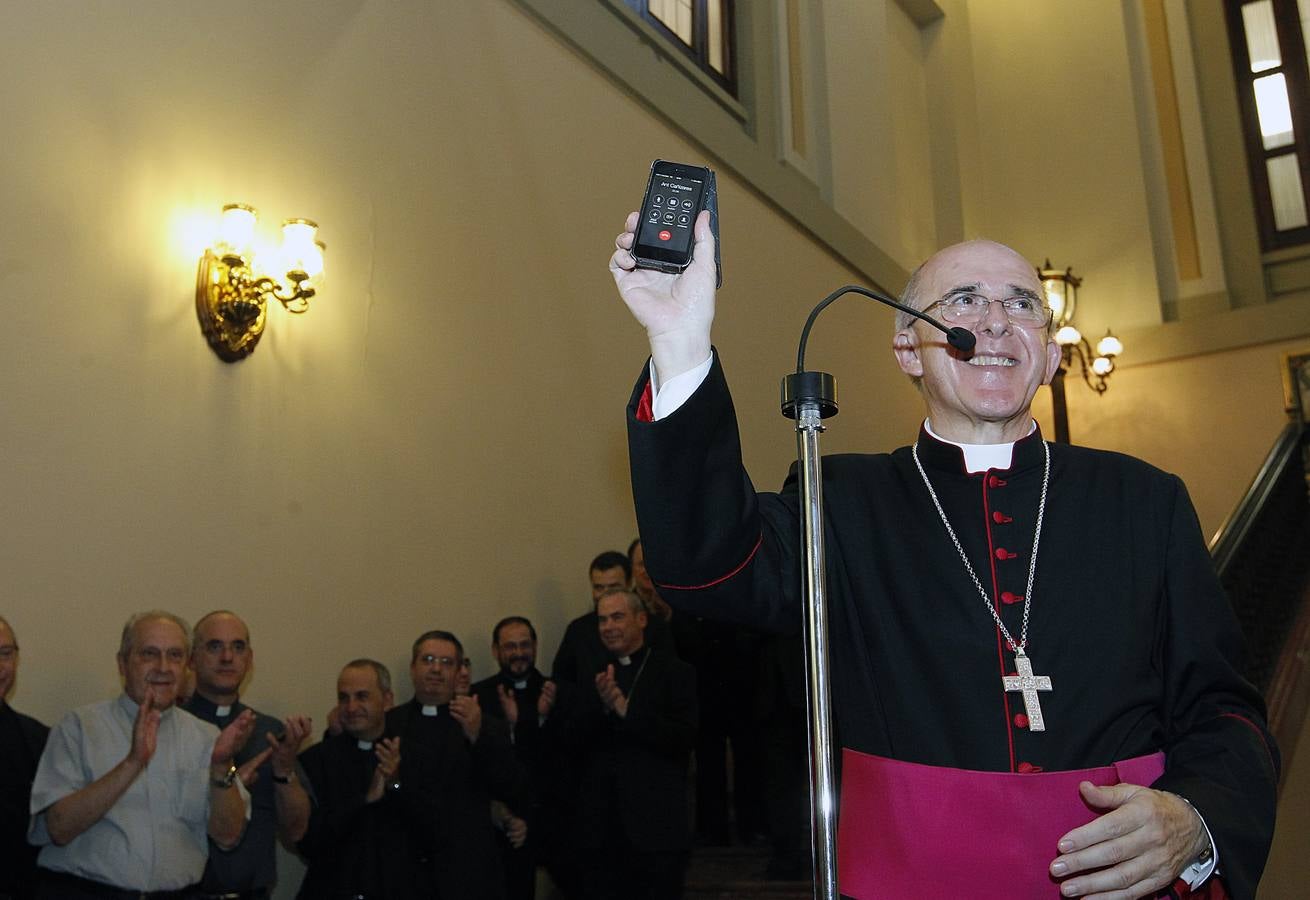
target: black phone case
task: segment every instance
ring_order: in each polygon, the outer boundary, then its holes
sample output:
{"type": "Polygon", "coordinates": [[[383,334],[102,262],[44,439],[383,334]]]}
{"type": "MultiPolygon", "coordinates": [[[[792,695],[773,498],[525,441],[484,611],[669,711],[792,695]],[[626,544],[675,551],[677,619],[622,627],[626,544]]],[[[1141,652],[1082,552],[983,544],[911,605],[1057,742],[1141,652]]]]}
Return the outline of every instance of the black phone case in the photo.
{"type": "MultiPolygon", "coordinates": [[[[723,282],[721,259],[721,248],[717,199],[717,188],[715,172],[708,167],[696,166],[706,171],[705,189],[702,195],[699,210],[708,210],[710,214],[710,226],[715,239],[716,288],[721,287],[723,282]]],[[[675,274],[681,273],[686,268],[658,260],[637,258],[638,267],[675,274]]],[[[646,193],[650,193],[650,185],[655,173],[655,167],[667,160],[655,160],[652,164],[647,186],[646,193]]],[[[644,196],[642,210],[644,216],[645,208],[645,201],[644,196]]]]}

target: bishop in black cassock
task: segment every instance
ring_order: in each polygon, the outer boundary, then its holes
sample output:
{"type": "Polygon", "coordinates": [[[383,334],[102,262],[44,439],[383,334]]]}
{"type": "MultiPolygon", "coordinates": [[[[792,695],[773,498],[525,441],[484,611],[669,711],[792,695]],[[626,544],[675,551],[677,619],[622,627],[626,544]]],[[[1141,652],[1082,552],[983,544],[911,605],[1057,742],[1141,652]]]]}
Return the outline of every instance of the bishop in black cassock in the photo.
{"type": "MultiPolygon", "coordinates": [[[[927,325],[902,320],[893,345],[901,368],[917,382],[929,414],[914,446],[890,454],[833,456],[823,462],[833,707],[849,783],[891,785],[904,777],[967,777],[1017,794],[1051,773],[1120,764],[1155,766],[1151,781],[1109,778],[1101,788],[1062,787],[1076,813],[1082,801],[1091,823],[1052,837],[1020,871],[989,871],[988,854],[1006,851],[1004,833],[969,831],[976,811],[956,805],[952,791],[918,799],[925,825],[956,827],[953,841],[925,848],[910,828],[903,845],[927,851],[914,883],[926,895],[960,877],[973,897],[1094,895],[1118,886],[1139,897],[1167,890],[1226,888],[1230,896],[1253,898],[1272,835],[1278,760],[1258,693],[1237,674],[1240,634],[1206,552],[1192,506],[1179,479],[1126,456],[1044,443],[1029,413],[1032,397],[1060,363],[1034,270],[1012,250],[977,240],[947,249],[923,265],[906,288],[906,303],[968,327],[978,338],[972,354],[955,352],[927,325]],[[976,855],[974,870],[959,873],[963,849],[976,855]]],[[[633,269],[631,218],[610,264],[622,295],[651,338],[652,364],[639,380],[629,407],[629,439],[636,507],[648,568],[671,605],[782,630],[801,628],[797,485],[790,479],[780,493],[756,493],[742,465],[735,415],[719,359],[708,347],[713,310],[713,236],[698,224],[695,262],[681,277],[633,269]]],[[[843,892],[881,897],[882,860],[839,856],[843,892]]],[[[886,801],[890,789],[842,796],[844,820],[886,801]]],[[[870,821],[896,840],[906,812],[887,809],[870,821]]],[[[1022,806],[1015,819],[1045,815],[1022,806]]]]}

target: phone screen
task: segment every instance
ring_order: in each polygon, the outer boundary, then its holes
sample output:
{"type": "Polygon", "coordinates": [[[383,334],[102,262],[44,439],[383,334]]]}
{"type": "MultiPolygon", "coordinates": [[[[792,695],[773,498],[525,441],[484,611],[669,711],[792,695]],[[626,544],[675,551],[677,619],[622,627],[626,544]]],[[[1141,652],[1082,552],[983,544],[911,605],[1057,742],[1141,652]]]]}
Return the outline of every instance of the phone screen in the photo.
{"type": "Polygon", "coordinates": [[[650,258],[685,265],[689,259],[693,240],[693,226],[700,208],[704,186],[704,180],[657,171],[652,176],[636,240],[642,254],[650,258]]]}

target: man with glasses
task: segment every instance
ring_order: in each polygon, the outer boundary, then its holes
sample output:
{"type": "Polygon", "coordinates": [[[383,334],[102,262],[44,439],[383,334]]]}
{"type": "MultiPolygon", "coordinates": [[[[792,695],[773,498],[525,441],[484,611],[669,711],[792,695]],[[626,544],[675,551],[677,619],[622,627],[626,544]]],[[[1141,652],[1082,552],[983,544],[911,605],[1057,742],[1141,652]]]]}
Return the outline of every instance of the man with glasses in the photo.
{"type": "MultiPolygon", "coordinates": [[[[1033,397],[1061,363],[1035,269],[1008,247],[979,239],[944,249],[913,272],[902,301],[974,332],[978,344],[968,353],[956,351],[930,325],[902,316],[891,342],[895,360],[919,389],[927,413],[913,444],[889,454],[833,456],[824,462],[833,711],[843,748],[838,867],[842,891],[853,895],[1011,897],[1046,896],[1133,897],[1224,886],[1232,897],[1253,897],[1271,839],[1278,763],[1259,694],[1239,676],[1240,634],[1202,539],[1182,481],[1128,456],[1046,443],[1030,413],[1033,397]]],[[[736,421],[723,370],[709,340],[715,301],[714,241],[705,214],[697,224],[694,262],[679,276],[634,268],[634,214],[617,240],[609,266],[628,308],[646,329],[652,352],[628,407],[634,496],[648,567],[661,596],[682,609],[788,632],[801,628],[799,497],[794,478],[778,493],[756,493],[742,465],[736,421]]]]}
{"type": "Polygon", "coordinates": [[[174,614],[156,610],[132,616],[123,627],[117,661],[124,691],[118,698],[82,707],[65,716],[51,732],[32,787],[30,841],[40,847],[38,897],[47,900],[82,900],[86,898],[152,898],[156,900],[191,900],[205,867],[210,839],[221,850],[230,850],[240,841],[249,813],[249,796],[240,781],[234,759],[254,729],[254,713],[246,711],[222,731],[174,707],[189,653],[189,628],[174,614]]]}
{"type": "Polygon", "coordinates": [[[33,890],[37,849],[26,842],[31,788],[38,762],[46,742],[49,729],[37,720],[16,711],[9,705],[8,699],[16,680],[19,658],[18,641],[9,623],[0,616],[0,900],[27,900],[33,890]]]}
{"type": "MultiPolygon", "coordinates": [[[[240,846],[228,852],[211,852],[197,900],[261,900],[268,897],[277,880],[275,841],[279,834],[287,847],[294,847],[303,835],[310,815],[310,801],[297,770],[296,759],[300,746],[313,728],[309,717],[292,715],[283,722],[256,710],[252,738],[235,758],[242,778],[251,793],[252,816],[240,846]]],[[[203,617],[195,624],[190,661],[196,689],[181,708],[221,729],[249,708],[240,702],[240,693],[254,663],[254,651],[246,622],[228,610],[214,610],[203,617]]]]}
{"type": "Polygon", "coordinates": [[[399,737],[407,757],[422,753],[409,769],[408,780],[419,780],[422,790],[441,799],[440,812],[431,834],[433,870],[444,895],[475,900],[501,900],[504,895],[504,881],[494,840],[491,800],[500,800],[512,808],[521,808],[525,781],[524,772],[514,756],[505,720],[484,715],[476,697],[457,692],[459,674],[465,655],[458,637],[447,631],[433,630],[420,635],[412,645],[410,673],[415,697],[387,713],[387,731],[399,737]]]}

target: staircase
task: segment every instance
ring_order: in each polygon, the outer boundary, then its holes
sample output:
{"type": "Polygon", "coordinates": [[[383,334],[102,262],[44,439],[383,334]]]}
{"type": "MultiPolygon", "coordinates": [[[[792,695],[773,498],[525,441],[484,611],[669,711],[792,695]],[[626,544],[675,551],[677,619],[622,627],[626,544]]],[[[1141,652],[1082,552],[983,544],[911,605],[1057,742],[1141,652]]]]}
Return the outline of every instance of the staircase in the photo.
{"type": "Polygon", "coordinates": [[[705,847],[695,849],[692,854],[684,890],[684,900],[736,900],[741,897],[756,900],[811,900],[813,893],[811,881],[784,881],[768,880],[765,876],[770,853],[766,847],[705,847]]]}

